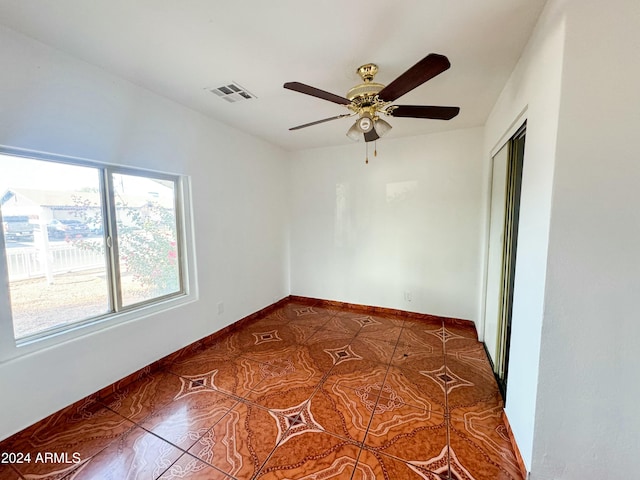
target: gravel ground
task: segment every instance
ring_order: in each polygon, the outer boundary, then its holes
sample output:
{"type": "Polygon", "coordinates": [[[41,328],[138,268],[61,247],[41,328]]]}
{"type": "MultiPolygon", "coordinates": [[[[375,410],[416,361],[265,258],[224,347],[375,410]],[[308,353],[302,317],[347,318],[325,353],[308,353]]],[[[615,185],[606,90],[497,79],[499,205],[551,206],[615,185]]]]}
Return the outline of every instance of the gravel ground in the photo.
{"type": "MultiPolygon", "coordinates": [[[[103,271],[96,270],[55,275],[53,284],[48,284],[44,278],[38,278],[11,282],[10,285],[13,319],[16,338],[20,338],[44,329],[75,322],[106,313],[108,309],[107,282],[103,271]]],[[[132,278],[124,276],[123,281],[123,290],[129,293],[128,298],[144,298],[145,290],[133,282],[132,278]]]]}

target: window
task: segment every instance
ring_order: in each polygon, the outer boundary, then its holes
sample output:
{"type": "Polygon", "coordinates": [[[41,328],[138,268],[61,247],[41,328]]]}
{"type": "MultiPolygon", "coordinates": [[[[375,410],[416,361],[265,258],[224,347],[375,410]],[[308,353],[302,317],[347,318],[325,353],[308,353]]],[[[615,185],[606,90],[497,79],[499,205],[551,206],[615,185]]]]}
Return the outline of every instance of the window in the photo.
{"type": "Polygon", "coordinates": [[[1,268],[8,280],[9,315],[16,345],[24,344],[51,337],[82,326],[94,324],[185,296],[187,291],[184,215],[186,179],[180,176],[76,161],[24,156],[0,151],[0,210],[3,234],[1,268]]]}

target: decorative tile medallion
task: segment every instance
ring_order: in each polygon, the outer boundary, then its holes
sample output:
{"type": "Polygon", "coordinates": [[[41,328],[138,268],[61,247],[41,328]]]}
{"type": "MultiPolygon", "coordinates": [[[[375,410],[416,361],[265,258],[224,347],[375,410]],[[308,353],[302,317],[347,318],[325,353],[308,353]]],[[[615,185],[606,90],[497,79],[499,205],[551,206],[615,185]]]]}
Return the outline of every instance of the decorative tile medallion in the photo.
{"type": "Polygon", "coordinates": [[[362,403],[368,410],[377,414],[393,410],[404,404],[403,400],[388,386],[384,386],[380,383],[371,384],[359,387],[354,390],[362,403]],[[379,399],[379,394],[381,394],[379,399]]]}
{"type": "Polygon", "coordinates": [[[363,405],[367,408],[367,410],[372,412],[375,409],[379,394],[382,385],[380,382],[375,384],[362,386],[355,389],[355,392],[358,397],[363,405]]]}
{"type": "Polygon", "coordinates": [[[305,400],[303,403],[286,409],[271,409],[269,412],[276,421],[278,432],[278,436],[275,444],[282,445],[292,438],[299,435],[310,432],[323,432],[323,428],[317,423],[312,414],[310,408],[310,402],[305,400]]]}
{"type": "Polygon", "coordinates": [[[262,378],[269,378],[280,377],[285,376],[296,371],[296,369],[293,363],[290,359],[278,359],[274,360],[271,360],[260,364],[260,369],[262,378]]]}
{"type": "Polygon", "coordinates": [[[218,368],[209,372],[197,375],[186,375],[180,376],[181,386],[180,390],[173,399],[177,400],[186,396],[204,391],[210,391],[217,388],[214,382],[216,374],[218,373],[218,368]]]}
{"type": "Polygon", "coordinates": [[[352,320],[359,324],[362,327],[370,326],[375,325],[380,325],[381,323],[370,316],[366,316],[364,317],[360,317],[352,318],[352,320]]]}
{"type": "Polygon", "coordinates": [[[452,372],[444,365],[437,370],[429,371],[419,371],[420,374],[432,380],[438,384],[446,394],[451,393],[454,389],[464,387],[474,387],[474,384],[460,377],[452,372]]]}
{"type": "Polygon", "coordinates": [[[388,385],[384,385],[380,391],[380,397],[376,405],[375,412],[376,414],[394,410],[405,404],[405,401],[388,385]]]}
{"type": "Polygon", "coordinates": [[[435,336],[441,340],[445,343],[453,339],[462,339],[467,338],[454,333],[442,326],[439,330],[426,330],[424,332],[435,336]]]}
{"type": "Polygon", "coordinates": [[[350,344],[334,349],[324,349],[324,352],[328,353],[331,357],[334,365],[351,360],[361,360],[364,358],[352,351],[350,344]]]}
{"type": "Polygon", "coordinates": [[[428,476],[431,472],[446,476],[452,480],[475,480],[472,474],[461,464],[452,448],[445,446],[438,456],[430,460],[424,462],[420,461],[413,461],[409,463],[409,467],[417,473],[423,478],[432,480],[433,476],[428,476]]]}
{"type": "Polygon", "coordinates": [[[256,339],[255,342],[255,346],[263,343],[281,341],[283,340],[278,336],[278,330],[273,330],[268,332],[263,332],[253,333],[253,335],[256,339]]]}

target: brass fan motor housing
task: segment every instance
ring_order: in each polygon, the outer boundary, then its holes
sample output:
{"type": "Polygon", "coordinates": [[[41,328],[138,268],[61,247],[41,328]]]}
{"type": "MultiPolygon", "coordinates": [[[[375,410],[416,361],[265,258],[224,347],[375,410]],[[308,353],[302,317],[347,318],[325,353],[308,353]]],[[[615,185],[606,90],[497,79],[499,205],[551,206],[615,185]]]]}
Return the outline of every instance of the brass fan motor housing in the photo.
{"type": "Polygon", "coordinates": [[[373,82],[373,79],[378,70],[377,65],[371,63],[360,66],[357,70],[357,72],[363,80],[363,83],[356,85],[347,92],[346,97],[351,103],[348,107],[352,111],[357,113],[360,117],[367,115],[377,120],[377,113],[383,113],[388,114],[387,108],[391,102],[384,102],[378,98],[378,93],[386,86],[380,83],[373,82]]]}
{"type": "Polygon", "coordinates": [[[372,81],[375,75],[378,71],[377,65],[371,63],[360,66],[356,71],[365,82],[355,86],[348,91],[345,97],[351,101],[358,99],[363,99],[358,103],[363,103],[364,97],[372,99],[386,86],[372,81]]]}
{"type": "Polygon", "coordinates": [[[379,83],[373,82],[369,82],[367,83],[363,83],[355,86],[348,91],[346,95],[346,98],[353,102],[356,98],[364,97],[375,97],[384,87],[384,85],[379,83]]]}

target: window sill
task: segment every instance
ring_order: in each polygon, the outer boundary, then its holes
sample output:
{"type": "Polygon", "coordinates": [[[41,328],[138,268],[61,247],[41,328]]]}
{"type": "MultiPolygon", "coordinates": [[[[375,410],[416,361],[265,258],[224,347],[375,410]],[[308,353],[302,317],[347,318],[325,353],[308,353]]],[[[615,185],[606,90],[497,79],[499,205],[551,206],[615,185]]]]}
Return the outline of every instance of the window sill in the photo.
{"type": "Polygon", "coordinates": [[[23,356],[31,354],[88,336],[107,331],[127,323],[138,321],[144,318],[156,315],[197,301],[197,295],[190,293],[173,296],[163,300],[118,313],[110,314],[67,326],[62,330],[16,340],[13,349],[9,348],[4,351],[0,352],[0,364],[23,356]]]}

